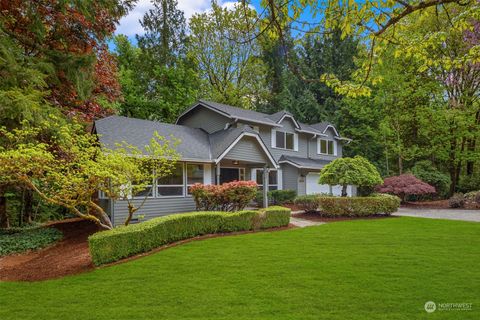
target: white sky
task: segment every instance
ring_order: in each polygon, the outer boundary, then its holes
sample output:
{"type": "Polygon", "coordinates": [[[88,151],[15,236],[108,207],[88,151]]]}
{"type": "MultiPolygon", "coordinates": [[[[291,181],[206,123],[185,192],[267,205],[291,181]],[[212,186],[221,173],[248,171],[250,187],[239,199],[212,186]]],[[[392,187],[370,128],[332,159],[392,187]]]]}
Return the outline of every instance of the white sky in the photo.
{"type": "MultiPolygon", "coordinates": [[[[139,22],[142,18],[145,12],[146,12],[153,7],[151,0],[139,0],[136,5],[135,8],[130,11],[129,14],[121,19],[116,31],[115,34],[123,34],[129,37],[133,36],[136,34],[143,34],[144,31],[139,22]]],[[[194,13],[203,12],[207,11],[211,6],[211,0],[177,0],[179,9],[184,11],[187,22],[194,13]]],[[[236,1],[228,1],[222,0],[217,2],[224,7],[232,7],[236,1]]]]}

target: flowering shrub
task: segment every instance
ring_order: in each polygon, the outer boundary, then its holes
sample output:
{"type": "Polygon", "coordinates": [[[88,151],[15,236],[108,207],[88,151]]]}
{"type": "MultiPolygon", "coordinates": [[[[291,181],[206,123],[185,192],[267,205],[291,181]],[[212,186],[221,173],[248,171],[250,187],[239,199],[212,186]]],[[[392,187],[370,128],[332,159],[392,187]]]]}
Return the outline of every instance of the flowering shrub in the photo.
{"type": "Polygon", "coordinates": [[[455,193],[449,200],[449,207],[452,208],[464,208],[465,204],[465,196],[461,193],[455,193]]]}
{"type": "Polygon", "coordinates": [[[432,194],[436,192],[436,188],[432,186],[415,177],[414,175],[410,174],[402,174],[402,175],[390,177],[385,179],[383,185],[376,187],[376,191],[382,193],[394,194],[401,198],[402,201],[405,201],[406,196],[411,195],[415,195],[432,194]]]}
{"type": "Polygon", "coordinates": [[[190,191],[195,201],[197,210],[214,211],[237,211],[243,209],[255,198],[258,186],[256,182],[252,181],[232,181],[234,182],[225,183],[221,185],[206,185],[198,183],[190,187],[190,191]]]}

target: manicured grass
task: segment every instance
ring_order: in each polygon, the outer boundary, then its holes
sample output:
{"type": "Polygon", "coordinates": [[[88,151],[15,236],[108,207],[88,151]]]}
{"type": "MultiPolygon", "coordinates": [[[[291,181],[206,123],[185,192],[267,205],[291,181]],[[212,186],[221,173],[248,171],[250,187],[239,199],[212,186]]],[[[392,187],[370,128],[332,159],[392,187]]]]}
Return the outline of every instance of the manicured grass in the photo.
{"type": "Polygon", "coordinates": [[[134,261],[76,276],[38,283],[0,283],[0,319],[294,319],[480,319],[480,224],[465,222],[401,217],[388,219],[337,222],[310,228],[218,238],[188,243],[134,261]],[[473,311],[437,311],[428,315],[424,310],[426,300],[441,303],[473,303],[473,311]]]}

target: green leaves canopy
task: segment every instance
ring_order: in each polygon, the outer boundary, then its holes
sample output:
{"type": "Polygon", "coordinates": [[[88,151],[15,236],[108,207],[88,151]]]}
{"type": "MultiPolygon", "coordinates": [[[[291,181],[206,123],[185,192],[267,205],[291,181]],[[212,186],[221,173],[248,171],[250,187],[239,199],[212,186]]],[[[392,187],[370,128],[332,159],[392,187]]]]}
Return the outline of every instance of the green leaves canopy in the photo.
{"type": "Polygon", "coordinates": [[[337,185],[374,186],[384,183],[376,167],[366,159],[359,156],[352,158],[339,158],[333,161],[324,167],[320,174],[319,184],[337,185]]]}

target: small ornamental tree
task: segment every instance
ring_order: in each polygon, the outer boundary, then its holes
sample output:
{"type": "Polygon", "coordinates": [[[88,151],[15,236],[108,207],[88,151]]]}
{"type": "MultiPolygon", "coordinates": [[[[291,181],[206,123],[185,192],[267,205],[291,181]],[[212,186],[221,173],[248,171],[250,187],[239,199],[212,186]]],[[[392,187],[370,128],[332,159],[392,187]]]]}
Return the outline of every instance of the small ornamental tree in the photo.
{"type": "Polygon", "coordinates": [[[436,192],[435,187],[432,186],[415,177],[414,175],[410,174],[402,174],[402,175],[390,177],[385,179],[383,184],[376,187],[376,191],[381,193],[385,193],[392,194],[399,196],[403,203],[408,195],[419,195],[432,194],[436,192]]]}
{"type": "Polygon", "coordinates": [[[376,167],[366,159],[359,156],[352,158],[339,158],[326,165],[321,171],[319,181],[320,184],[336,185],[342,185],[342,197],[347,197],[347,186],[351,185],[367,187],[372,187],[381,184],[383,181],[376,167]]]}
{"type": "MultiPolygon", "coordinates": [[[[149,145],[142,151],[132,146],[126,145],[110,150],[100,149],[96,136],[85,133],[82,126],[78,124],[60,124],[53,118],[34,128],[25,123],[23,128],[10,131],[0,126],[0,185],[17,183],[24,186],[35,192],[46,202],[64,207],[77,216],[94,222],[104,228],[109,229],[113,227],[108,215],[95,201],[92,196],[99,190],[114,199],[129,198],[140,190],[145,189],[147,181],[152,181],[156,177],[168,175],[170,170],[175,164],[177,157],[169,141],[157,135],[153,137],[149,145]],[[44,142],[46,132],[51,133],[48,138],[48,143],[44,142]]],[[[129,214],[127,224],[133,214],[144,202],[139,206],[129,205],[129,214]]]]}

